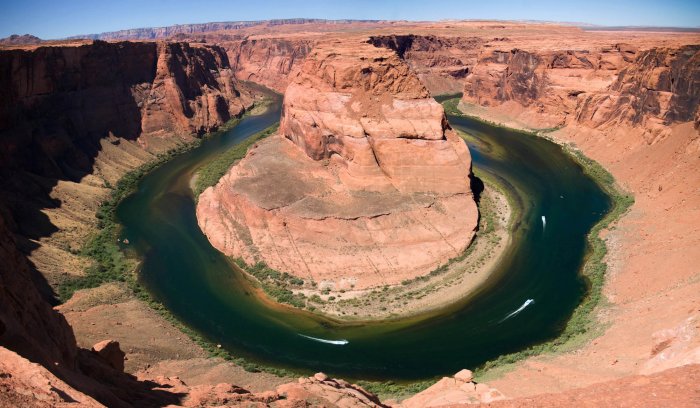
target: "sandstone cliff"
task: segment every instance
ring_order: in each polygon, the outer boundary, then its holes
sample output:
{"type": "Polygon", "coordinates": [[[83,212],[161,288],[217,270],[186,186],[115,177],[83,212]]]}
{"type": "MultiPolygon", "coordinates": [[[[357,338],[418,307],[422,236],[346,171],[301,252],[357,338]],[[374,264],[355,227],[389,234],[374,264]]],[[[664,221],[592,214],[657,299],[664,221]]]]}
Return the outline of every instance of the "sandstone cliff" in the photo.
{"type": "Polygon", "coordinates": [[[91,44],[55,46],[0,51],[0,140],[0,186],[3,196],[1,205],[8,207],[8,225],[18,236],[21,248],[53,284],[67,274],[79,274],[86,265],[75,255],[95,221],[94,213],[98,204],[110,191],[105,187],[115,183],[127,171],[153,158],[157,154],[215,128],[241,113],[253,102],[249,91],[234,79],[225,51],[221,47],[180,43],[107,43],[99,41],[91,44]]]}
{"type": "Polygon", "coordinates": [[[603,129],[623,125],[639,126],[643,131],[645,140],[652,144],[656,138],[667,136],[670,124],[681,122],[694,122],[696,128],[700,127],[700,45],[689,45],[678,49],[655,48],[638,53],[633,63],[621,71],[613,84],[607,90],[582,97],[577,107],[574,120],[580,124],[603,129]]]}
{"type": "Polygon", "coordinates": [[[231,62],[231,66],[236,78],[261,84],[283,94],[288,84],[288,78],[293,69],[302,63],[313,45],[312,41],[303,39],[291,40],[276,38],[254,39],[222,43],[222,47],[226,49],[231,62]]]}
{"type": "Polygon", "coordinates": [[[677,48],[654,48],[640,51],[630,45],[616,44],[596,50],[525,50],[521,49],[495,50],[482,54],[465,80],[463,102],[484,107],[503,107],[503,111],[519,119],[525,124],[537,128],[559,127],[575,123],[592,128],[610,128],[622,124],[640,126],[649,141],[662,134],[667,134],[669,124],[696,120],[699,97],[700,46],[690,45],[677,48]]]}
{"type": "Polygon", "coordinates": [[[369,41],[374,45],[389,48],[395,50],[401,58],[405,60],[433,95],[461,93],[464,86],[464,80],[476,64],[479,55],[483,46],[486,42],[483,38],[475,37],[453,37],[429,35],[411,35],[372,36],[369,41]]]}
{"type": "Polygon", "coordinates": [[[318,283],[322,287],[360,289],[399,282],[426,273],[461,253],[471,242],[477,222],[477,211],[470,187],[471,159],[465,144],[448,126],[442,109],[404,62],[392,51],[362,42],[318,44],[293,78],[286,92],[279,135],[260,143],[214,187],[201,194],[197,211],[200,225],[215,247],[229,255],[242,258],[249,263],[263,261],[272,267],[318,283]]]}

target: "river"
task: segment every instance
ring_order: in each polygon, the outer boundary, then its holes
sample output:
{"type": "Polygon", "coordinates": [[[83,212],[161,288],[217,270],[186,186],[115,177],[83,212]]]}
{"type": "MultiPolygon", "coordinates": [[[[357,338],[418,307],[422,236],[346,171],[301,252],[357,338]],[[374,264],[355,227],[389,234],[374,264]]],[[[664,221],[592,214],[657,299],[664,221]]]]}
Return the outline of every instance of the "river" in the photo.
{"type": "Polygon", "coordinates": [[[140,282],[179,319],[235,355],[266,365],[294,369],[304,373],[322,371],[345,378],[400,381],[424,379],[453,373],[463,368],[474,368],[492,358],[556,337],[588,289],[579,272],[587,253],[586,235],[611,207],[610,198],[559,146],[547,140],[511,130],[491,126],[463,117],[448,116],[451,126],[473,135],[469,142],[475,171],[496,177],[509,186],[520,209],[520,221],[514,225],[512,242],[494,273],[482,287],[466,299],[429,315],[389,322],[365,324],[340,324],[306,312],[270,305],[252,294],[248,280],[232,269],[227,258],[212,247],[197,225],[194,200],[188,184],[197,168],[221,152],[279,120],[281,100],[277,100],[263,115],[246,117],[234,128],[220,135],[208,138],[197,148],[166,163],[143,178],[137,191],[118,206],[117,215],[130,248],[142,261],[139,273],[140,282]],[[320,342],[309,337],[330,340],[347,340],[347,344],[320,342]]]}

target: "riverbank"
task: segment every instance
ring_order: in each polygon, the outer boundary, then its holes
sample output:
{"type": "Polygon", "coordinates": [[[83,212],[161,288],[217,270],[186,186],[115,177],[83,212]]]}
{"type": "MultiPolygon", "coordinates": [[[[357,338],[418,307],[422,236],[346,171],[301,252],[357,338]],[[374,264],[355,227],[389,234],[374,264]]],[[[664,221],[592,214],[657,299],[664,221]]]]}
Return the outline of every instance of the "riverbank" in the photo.
{"type": "Polygon", "coordinates": [[[603,285],[607,268],[605,260],[608,249],[605,242],[601,237],[601,232],[608,229],[626,213],[634,202],[634,198],[620,187],[610,173],[599,164],[587,157],[573,146],[550,135],[559,128],[533,129],[515,121],[498,122],[505,116],[489,115],[486,108],[460,103],[458,98],[443,101],[446,112],[451,115],[464,116],[491,126],[509,128],[549,140],[560,145],[567,154],[582,167],[585,173],[591,177],[612,199],[612,207],[602,220],[595,225],[587,236],[588,250],[581,274],[588,282],[588,292],[582,302],[577,306],[560,335],[554,339],[531,347],[516,353],[507,354],[486,363],[477,370],[476,374],[480,380],[490,380],[502,374],[515,363],[526,358],[549,353],[569,351],[578,347],[600,334],[604,328],[597,320],[595,314],[601,304],[603,285]]]}
{"type": "Polygon", "coordinates": [[[269,369],[272,373],[260,373],[258,366],[230,355],[178,320],[142,286],[138,279],[139,261],[130,254],[130,243],[118,241],[120,227],[115,219],[115,209],[121,201],[135,191],[141,178],[173,159],[199,146],[203,141],[221,134],[237,126],[244,117],[264,114],[270,103],[263,99],[241,117],[233,119],[209,135],[184,143],[127,173],[115,183],[109,196],[98,208],[99,228],[84,245],[82,255],[93,262],[83,277],[67,279],[57,288],[63,303],[58,308],[73,327],[79,346],[88,349],[97,342],[107,338],[117,339],[127,354],[126,371],[140,377],[177,376],[191,384],[232,381],[253,391],[269,390],[288,381],[283,370],[269,369]]]}
{"type": "MultiPolygon", "coordinates": [[[[695,249],[700,242],[700,225],[696,221],[700,215],[700,178],[695,170],[700,164],[698,152],[698,131],[691,122],[670,125],[666,137],[651,141],[646,139],[638,127],[621,125],[603,130],[591,129],[573,122],[562,128],[545,132],[545,136],[575,152],[579,152],[603,165],[625,189],[635,195],[635,201],[626,215],[609,227],[600,229],[600,239],[604,240],[608,251],[602,261],[607,264],[606,275],[599,280],[599,306],[588,314],[598,327],[569,348],[558,353],[529,358],[519,363],[491,371],[492,384],[508,395],[514,397],[534,395],[545,392],[558,392],[636,374],[648,374],[679,365],[698,361],[696,351],[700,345],[700,337],[695,322],[700,321],[700,279],[696,266],[700,260],[700,254],[695,249]]],[[[542,132],[527,123],[510,116],[507,109],[499,107],[491,108],[459,104],[468,115],[476,115],[492,123],[542,132]]]]}

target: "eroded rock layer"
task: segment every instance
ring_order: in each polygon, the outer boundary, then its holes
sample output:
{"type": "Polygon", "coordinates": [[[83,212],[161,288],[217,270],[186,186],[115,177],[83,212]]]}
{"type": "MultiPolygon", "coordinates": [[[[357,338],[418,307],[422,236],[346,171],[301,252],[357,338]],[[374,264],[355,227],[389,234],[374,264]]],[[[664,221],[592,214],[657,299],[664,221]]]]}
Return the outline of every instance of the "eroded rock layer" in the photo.
{"type": "Polygon", "coordinates": [[[337,288],[363,288],[397,283],[426,273],[461,253],[471,242],[477,222],[477,210],[471,190],[471,157],[465,144],[448,125],[442,108],[404,62],[393,51],[361,42],[322,44],[313,50],[301,68],[292,78],[286,92],[279,134],[260,143],[213,188],[206,190],[200,197],[197,210],[200,226],[216,248],[229,255],[242,258],[249,263],[263,261],[273,268],[337,288]]]}
{"type": "Polygon", "coordinates": [[[109,193],[109,189],[128,171],[154,158],[158,154],[214,129],[241,113],[252,104],[251,92],[234,78],[226,52],[220,47],[200,44],[153,42],[123,42],[111,43],[97,41],[89,43],[67,44],[0,50],[0,186],[0,209],[7,207],[6,225],[18,237],[18,244],[52,285],[67,275],[80,274],[86,265],[76,254],[96,221],[94,214],[98,205],[109,193]]]}

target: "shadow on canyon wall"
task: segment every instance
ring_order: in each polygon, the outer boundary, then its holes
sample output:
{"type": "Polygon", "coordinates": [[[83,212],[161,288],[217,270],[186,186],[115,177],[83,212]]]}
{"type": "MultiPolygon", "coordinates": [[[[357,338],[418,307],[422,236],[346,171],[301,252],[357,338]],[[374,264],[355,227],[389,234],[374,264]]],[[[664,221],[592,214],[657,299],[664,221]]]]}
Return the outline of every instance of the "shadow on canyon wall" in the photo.
{"type": "MultiPolygon", "coordinates": [[[[136,400],[139,406],[163,406],[178,403],[183,396],[163,389],[162,385],[144,381],[110,367],[95,353],[78,348],[72,329],[63,316],[51,307],[57,303],[55,294],[46,277],[27,256],[40,247],[40,240],[58,232],[60,227],[44,211],[63,207],[63,200],[55,195],[55,187],[63,182],[80,183],[86,177],[101,171],[97,159],[107,143],[117,146],[138,141],[146,127],[166,131],[159,138],[189,134],[201,134],[214,129],[243,110],[233,104],[240,95],[229,72],[228,58],[223,50],[210,47],[195,48],[183,43],[109,43],[97,41],[90,45],[42,47],[32,50],[2,50],[0,56],[0,344],[28,359],[44,366],[69,384],[108,406],[130,406],[136,400]],[[201,115],[197,108],[207,111],[201,115]]],[[[107,186],[106,178],[97,177],[86,184],[98,191],[107,186]]],[[[115,179],[129,168],[129,164],[116,162],[111,170],[115,179]]]]}

